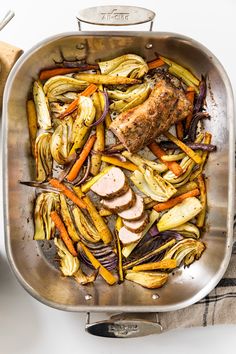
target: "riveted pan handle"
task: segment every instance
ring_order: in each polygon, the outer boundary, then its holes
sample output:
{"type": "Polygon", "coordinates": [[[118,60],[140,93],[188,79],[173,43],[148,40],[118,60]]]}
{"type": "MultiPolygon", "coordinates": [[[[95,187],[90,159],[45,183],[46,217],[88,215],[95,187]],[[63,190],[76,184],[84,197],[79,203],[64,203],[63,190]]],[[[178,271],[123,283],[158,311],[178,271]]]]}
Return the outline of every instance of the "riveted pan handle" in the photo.
{"type": "Polygon", "coordinates": [[[153,11],[141,7],[131,6],[109,5],[111,6],[100,6],[88,8],[84,9],[80,11],[77,17],[79,29],[80,31],[82,22],[95,25],[108,26],[118,26],[137,25],[150,22],[150,31],[152,30],[153,22],[155,15],[153,11]]]}
{"type": "Polygon", "coordinates": [[[133,313],[129,314],[125,313],[113,316],[108,320],[90,323],[90,312],[87,315],[87,322],[85,328],[87,332],[93,335],[102,337],[119,338],[131,338],[144,336],[152,334],[157,334],[162,332],[162,328],[161,324],[157,320],[157,314],[150,313],[138,314],[133,313]]]}

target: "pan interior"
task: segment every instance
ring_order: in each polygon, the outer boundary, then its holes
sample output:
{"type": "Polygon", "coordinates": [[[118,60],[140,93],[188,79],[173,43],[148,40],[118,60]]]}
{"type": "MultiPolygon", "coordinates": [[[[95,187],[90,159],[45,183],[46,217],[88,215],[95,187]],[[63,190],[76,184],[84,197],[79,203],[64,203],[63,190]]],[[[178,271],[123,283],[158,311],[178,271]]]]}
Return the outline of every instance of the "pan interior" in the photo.
{"type": "Polygon", "coordinates": [[[230,169],[229,154],[230,133],[229,124],[229,102],[231,94],[224,72],[216,59],[199,44],[186,38],[167,33],[113,33],[108,35],[103,33],[90,34],[86,33],[62,35],[46,41],[37,46],[21,59],[12,73],[5,97],[6,135],[8,153],[5,162],[5,192],[8,197],[7,208],[7,235],[6,244],[11,265],[23,285],[33,296],[52,306],[63,309],[81,311],[89,310],[161,311],[174,310],[192,304],[208,293],[219,280],[227,266],[230,251],[232,231],[226,232],[229,223],[231,202],[228,198],[229,183],[228,174],[230,169]],[[148,290],[127,281],[123,284],[110,287],[102,279],[98,279],[95,284],[84,287],[78,285],[75,281],[61,276],[59,271],[52,263],[53,248],[43,249],[42,244],[33,241],[33,225],[32,216],[35,191],[18,183],[19,180],[32,180],[34,175],[34,164],[30,155],[30,151],[26,112],[26,102],[32,82],[43,67],[52,67],[55,61],[61,61],[61,52],[66,59],[86,59],[88,63],[93,63],[99,59],[105,60],[127,53],[139,54],[148,60],[154,59],[157,53],[169,57],[188,68],[199,77],[204,73],[208,79],[207,109],[212,118],[204,126],[213,134],[213,143],[217,145],[217,152],[210,155],[206,171],[207,179],[209,213],[208,214],[208,229],[203,238],[207,248],[201,259],[186,269],[181,268],[171,275],[167,285],[158,290],[148,290]]]}

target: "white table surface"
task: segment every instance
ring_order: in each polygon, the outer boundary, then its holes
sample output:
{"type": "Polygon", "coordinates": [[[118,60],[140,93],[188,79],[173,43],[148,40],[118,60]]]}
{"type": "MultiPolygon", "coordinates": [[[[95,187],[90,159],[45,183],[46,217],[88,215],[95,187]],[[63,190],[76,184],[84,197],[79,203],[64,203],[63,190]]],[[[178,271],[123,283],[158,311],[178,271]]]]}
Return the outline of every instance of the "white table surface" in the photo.
{"type": "MultiPolygon", "coordinates": [[[[89,353],[118,353],[127,352],[132,353],[134,349],[137,354],[147,352],[171,354],[170,353],[194,354],[199,353],[211,353],[218,354],[235,352],[235,334],[236,326],[225,325],[206,328],[196,328],[170,331],[161,335],[155,335],[136,339],[114,340],[90,336],[84,332],[85,314],[62,312],[48,307],[40,303],[29,295],[18,283],[9,268],[4,249],[4,234],[2,212],[2,193],[0,199],[0,354],[32,354],[53,353],[60,354],[68,353],[72,354],[84,352],[89,353]]],[[[149,8],[157,12],[157,19],[153,30],[168,31],[184,34],[197,40],[209,48],[223,64],[231,80],[234,92],[236,94],[236,62],[235,58],[236,48],[236,0],[200,0],[196,1],[182,0],[166,0],[152,1],[124,0],[96,1],[88,0],[84,2],[76,0],[60,1],[7,0],[1,1],[0,12],[0,18],[10,9],[15,10],[16,16],[0,34],[0,40],[8,42],[26,50],[42,39],[57,33],[77,30],[75,15],[80,8],[98,5],[118,4],[135,5],[149,8]]]]}

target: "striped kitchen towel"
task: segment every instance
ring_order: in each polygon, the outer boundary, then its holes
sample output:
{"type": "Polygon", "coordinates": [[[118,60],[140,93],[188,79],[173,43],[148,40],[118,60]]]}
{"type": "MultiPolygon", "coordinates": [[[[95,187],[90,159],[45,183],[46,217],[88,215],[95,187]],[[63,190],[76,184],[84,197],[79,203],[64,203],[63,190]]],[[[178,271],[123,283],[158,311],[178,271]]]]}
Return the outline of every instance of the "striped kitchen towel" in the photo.
{"type": "Polygon", "coordinates": [[[234,242],[232,252],[232,256],[227,270],[224,276],[215,288],[205,298],[193,305],[177,311],[172,312],[158,313],[158,319],[162,326],[164,331],[176,328],[183,328],[199,326],[209,326],[217,324],[236,324],[236,226],[236,216],[235,214],[234,235],[234,242]]]}

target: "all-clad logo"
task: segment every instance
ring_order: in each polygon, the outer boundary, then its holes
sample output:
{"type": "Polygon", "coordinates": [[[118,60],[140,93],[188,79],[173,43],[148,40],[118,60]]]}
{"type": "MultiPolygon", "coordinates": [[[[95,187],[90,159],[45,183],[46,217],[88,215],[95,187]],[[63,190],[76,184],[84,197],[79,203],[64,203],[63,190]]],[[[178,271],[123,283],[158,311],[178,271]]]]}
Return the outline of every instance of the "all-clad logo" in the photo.
{"type": "Polygon", "coordinates": [[[127,12],[128,13],[122,12],[117,12],[117,9],[113,9],[111,12],[101,13],[101,19],[107,21],[113,20],[118,21],[128,21],[129,19],[129,15],[131,15],[127,12]]]}
{"type": "Polygon", "coordinates": [[[139,331],[139,329],[138,325],[132,324],[109,324],[108,328],[108,332],[110,333],[114,333],[115,336],[120,337],[124,337],[130,335],[139,331]]]}

